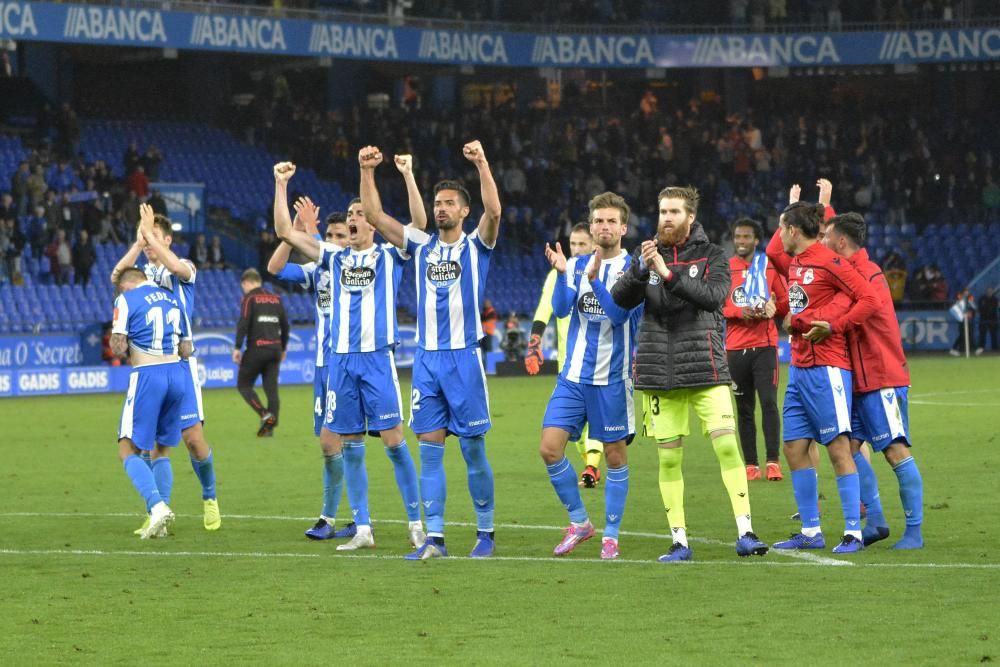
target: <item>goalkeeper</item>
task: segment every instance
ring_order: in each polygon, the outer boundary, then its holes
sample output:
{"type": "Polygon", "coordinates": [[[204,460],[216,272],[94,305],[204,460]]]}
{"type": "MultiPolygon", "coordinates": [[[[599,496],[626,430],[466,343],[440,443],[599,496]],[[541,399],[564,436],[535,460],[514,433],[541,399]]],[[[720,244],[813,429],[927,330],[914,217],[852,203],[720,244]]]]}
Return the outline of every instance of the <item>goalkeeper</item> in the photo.
{"type": "MultiPolygon", "coordinates": [[[[544,360],[541,348],[541,338],[553,314],[552,297],[556,282],[557,272],[553,268],[546,278],[541,296],[533,320],[532,329],[525,361],[526,370],[531,375],[537,375],[544,360]]],[[[574,443],[585,463],[585,467],[580,480],[580,487],[595,488],[600,480],[600,467],[604,443],[588,438],[588,430],[585,426],[578,441],[574,443]]],[[[578,223],[571,230],[569,246],[572,258],[591,253],[594,246],[588,223],[578,223]]],[[[566,339],[569,327],[569,316],[556,319],[558,360],[558,370],[562,370],[565,361],[566,339]]]]}

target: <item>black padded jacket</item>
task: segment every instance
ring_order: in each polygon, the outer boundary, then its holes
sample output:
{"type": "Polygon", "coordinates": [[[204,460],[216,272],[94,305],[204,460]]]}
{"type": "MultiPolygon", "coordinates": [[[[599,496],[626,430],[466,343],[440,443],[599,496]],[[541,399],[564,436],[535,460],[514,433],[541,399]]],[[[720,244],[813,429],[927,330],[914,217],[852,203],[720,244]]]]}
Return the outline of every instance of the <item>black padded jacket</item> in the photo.
{"type": "Polygon", "coordinates": [[[700,223],[694,222],[687,242],[675,247],[657,247],[671,273],[671,279],[664,283],[656,273],[652,275],[640,260],[641,251],[637,249],[630,267],[614,285],[612,295],[617,304],[625,308],[632,308],[644,302],[645,306],[640,326],[635,365],[635,388],[661,391],[732,383],[726,356],[722,309],[730,287],[730,272],[728,259],[720,247],[710,242],[700,223]]]}

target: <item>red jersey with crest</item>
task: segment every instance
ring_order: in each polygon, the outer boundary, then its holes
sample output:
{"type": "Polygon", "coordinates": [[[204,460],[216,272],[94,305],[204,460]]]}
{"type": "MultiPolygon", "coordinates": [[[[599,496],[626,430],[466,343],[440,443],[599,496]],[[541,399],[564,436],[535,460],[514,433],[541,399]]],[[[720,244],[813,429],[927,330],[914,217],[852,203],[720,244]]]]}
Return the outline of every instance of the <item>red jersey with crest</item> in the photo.
{"type": "Polygon", "coordinates": [[[743,313],[750,307],[743,288],[752,257],[747,261],[734,254],[729,261],[731,276],[731,286],[722,312],[726,320],[726,350],[741,350],[759,347],[776,347],[778,334],[775,320],[782,320],[788,311],[787,286],[785,279],[775,269],[772,261],[768,261],[765,273],[769,290],[775,295],[776,312],[774,318],[762,319],[743,319],[743,313]]]}
{"type": "Polygon", "coordinates": [[[797,367],[832,366],[848,370],[853,370],[847,348],[846,332],[851,328],[860,327],[880,308],[876,291],[848,261],[817,241],[796,256],[787,255],[782,245],[779,226],[767,247],[767,254],[778,272],[786,276],[788,281],[788,300],[791,317],[792,340],[791,344],[792,364],[797,367]],[[812,321],[828,321],[833,334],[817,344],[807,340],[802,335],[810,330],[812,321]],[[842,308],[830,308],[842,293],[850,298],[850,304],[841,299],[842,308]]]}

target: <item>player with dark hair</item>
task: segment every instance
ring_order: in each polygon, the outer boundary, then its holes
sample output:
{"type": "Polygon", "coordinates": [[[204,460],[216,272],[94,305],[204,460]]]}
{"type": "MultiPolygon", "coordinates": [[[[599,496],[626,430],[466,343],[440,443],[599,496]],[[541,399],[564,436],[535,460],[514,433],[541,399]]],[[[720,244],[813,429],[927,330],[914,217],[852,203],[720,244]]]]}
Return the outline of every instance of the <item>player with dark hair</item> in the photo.
{"type": "Polygon", "coordinates": [[[739,556],[762,555],[769,549],[753,532],[746,476],[735,433],[729,374],[722,332],[722,310],[730,284],[729,264],[721,248],[710,242],[697,218],[699,194],[693,187],[669,187],[659,192],[657,238],[643,242],[627,271],[611,290],[616,303],[627,309],[645,303],[635,364],[636,386],[644,391],[645,432],[658,443],[659,485],[673,540],[669,552],[660,557],[661,562],[687,561],[693,557],[687,538],[684,512],[683,438],[690,434],[689,411],[693,407],[701,422],[704,435],[711,439],[737,525],[736,551],[739,556]]]}
{"type": "Polygon", "coordinates": [[[863,534],[864,544],[868,545],[888,537],[889,530],[881,505],[875,472],[860,451],[863,441],[869,441],[875,452],[882,452],[897,477],[906,526],[904,536],[893,546],[897,549],[916,549],[922,547],[922,478],[911,452],[908,416],[908,388],[910,379],[897,319],[888,284],[879,266],[870,259],[864,246],[867,228],[864,218],[855,212],[836,216],[829,221],[824,244],[849,262],[873,288],[881,306],[861,325],[847,330],[848,349],[853,369],[853,397],[850,445],[860,482],[861,498],[867,510],[867,519],[863,534]]]}
{"type": "Polygon", "coordinates": [[[792,358],[783,412],[784,453],[790,467],[794,494],[803,529],[788,540],[773,545],[780,549],[817,549],[826,547],[820,526],[816,470],[807,453],[812,439],[826,447],[835,471],[845,524],[843,540],[832,550],[836,553],[853,553],[863,549],[860,515],[860,486],[849,443],[851,406],[851,365],[846,346],[846,330],[860,325],[876,311],[879,304],[875,292],[856,270],[817,240],[825,206],[798,201],[786,207],[779,220],[779,227],[768,245],[767,254],[777,270],[788,279],[792,358]],[[834,314],[827,321],[817,317],[842,295],[849,297],[850,305],[834,314]]]}
{"type": "Polygon", "coordinates": [[[139,533],[141,538],[164,537],[175,516],[160,491],[152,467],[139,456],[140,452],[149,452],[154,464],[166,455],[169,447],[176,446],[181,441],[180,412],[187,383],[185,370],[180,363],[180,355],[189,355],[191,348],[187,323],[177,299],[168,291],[147,280],[143,270],[130,267],[116,271],[116,284],[119,294],[115,301],[111,345],[116,356],[129,358],[132,368],[119,427],[119,454],[126,473],[146,504],[149,520],[139,533]]]}
{"type": "Polygon", "coordinates": [[[369,145],[358,152],[361,166],[361,195],[367,218],[389,242],[414,259],[416,272],[418,348],[413,367],[410,426],[419,439],[421,454],[420,484],[428,531],[427,542],[405,558],[417,560],[448,556],[444,540],[446,486],[444,466],[444,443],[449,434],[457,435],[468,472],[468,485],[477,519],[477,536],[471,557],[490,557],[495,551],[493,474],[486,455],[485,436],[491,426],[487,386],[479,341],[484,335],[480,316],[490,259],[498,237],[501,211],[498,190],[479,140],[463,145],[463,154],[478,171],[484,212],[475,231],[466,236],[462,227],[470,212],[469,193],[456,181],[440,181],[434,188],[434,215],[438,233],[430,235],[403,225],[383,211],[374,180],[374,170],[383,158],[378,148],[369,145]]]}
{"type": "MultiPolygon", "coordinates": [[[[187,330],[192,337],[197,271],[193,263],[186,259],[179,259],[171,249],[173,229],[168,217],[155,213],[148,204],[140,204],[140,223],[136,241],[119,261],[112,272],[111,280],[114,284],[118,276],[125,268],[134,266],[140,254],[145,255],[147,262],[144,271],[147,278],[173,294],[181,306],[182,316],[187,319],[187,330]]],[[[196,357],[192,355],[181,359],[182,367],[188,371],[189,378],[180,415],[182,437],[189,453],[191,465],[202,487],[203,511],[203,524],[206,530],[213,531],[221,527],[221,517],[217,497],[213,450],[206,441],[203,425],[205,419],[196,357]]],[[[149,459],[160,493],[169,505],[173,484],[173,469],[167,452],[156,460],[149,459]]],[[[147,528],[145,524],[134,532],[138,534],[147,528]]]]}
{"type": "Polygon", "coordinates": [[[728,260],[731,276],[730,291],[722,312],[727,321],[726,336],[727,359],[733,380],[733,391],[736,401],[740,440],[748,481],[761,479],[756,442],[755,396],[759,396],[766,450],[766,479],[776,481],[783,479],[780,463],[780,418],[777,401],[778,373],[777,329],[775,319],[781,320],[787,312],[787,286],[758,247],[763,237],[762,225],[749,218],[740,218],[731,227],[736,254],[728,260]]]}
{"type": "MultiPolygon", "coordinates": [[[[534,315],[527,353],[524,359],[525,367],[529,375],[537,375],[545,358],[541,350],[541,338],[553,314],[553,296],[558,274],[558,270],[552,269],[546,277],[538,305],[534,315]]],[[[580,437],[574,444],[585,464],[579,484],[587,488],[595,488],[601,479],[600,464],[603,453],[603,443],[589,437],[587,426],[584,427],[580,437]]],[[[581,222],[573,226],[569,238],[570,258],[588,255],[593,251],[594,243],[589,222],[581,222]]],[[[557,351],[557,369],[561,373],[565,364],[567,338],[570,322],[570,316],[556,317],[557,351]]]]}
{"type": "Polygon", "coordinates": [[[260,418],[258,437],[271,437],[279,419],[280,401],[278,389],[278,379],[280,364],[285,359],[290,332],[286,312],[279,296],[263,288],[261,276],[255,268],[245,269],[241,277],[240,285],[244,295],[240,307],[241,316],[237,326],[235,343],[232,354],[233,362],[239,366],[237,384],[240,394],[260,418]],[[262,404],[254,387],[257,377],[262,378],[263,389],[267,398],[267,407],[262,404]],[[247,348],[245,354],[241,352],[245,339],[247,348]]]}
{"type": "Polygon", "coordinates": [[[596,242],[594,252],[566,260],[558,241],[553,249],[546,247],[546,256],[558,276],[552,298],[555,315],[570,318],[567,340],[566,360],[548,404],[543,421],[540,452],[557,495],[569,514],[570,522],[554,552],[557,557],[568,554],[580,543],[591,538],[596,533],[581,498],[574,469],[565,456],[567,441],[579,438],[584,424],[588,424],[592,436],[603,443],[608,462],[605,492],[605,525],[600,558],[607,560],[619,557],[619,531],[628,492],[627,443],[634,435],[634,405],[630,368],[638,318],[641,314],[641,306],[631,310],[616,306],[609,290],[634,260],[621,246],[631,211],[622,196],[606,191],[589,201],[591,233],[596,242]]]}

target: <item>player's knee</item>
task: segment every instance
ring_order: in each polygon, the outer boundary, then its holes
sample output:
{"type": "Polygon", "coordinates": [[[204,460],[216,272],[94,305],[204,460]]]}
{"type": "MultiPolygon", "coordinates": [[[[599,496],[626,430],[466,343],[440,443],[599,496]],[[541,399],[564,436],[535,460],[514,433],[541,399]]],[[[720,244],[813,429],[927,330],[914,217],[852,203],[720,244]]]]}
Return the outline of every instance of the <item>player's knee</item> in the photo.
{"type": "Polygon", "coordinates": [[[679,447],[675,447],[669,448],[661,447],[658,451],[659,464],[661,469],[668,472],[676,471],[680,470],[683,458],[683,450],[679,447]]]}
{"type": "Polygon", "coordinates": [[[891,443],[883,450],[883,454],[889,464],[894,467],[911,456],[910,448],[902,441],[897,440],[891,443]]]}
{"type": "Polygon", "coordinates": [[[341,437],[325,428],[322,428],[320,434],[320,446],[325,456],[333,455],[339,453],[342,449],[341,437]]]}
{"type": "Polygon", "coordinates": [[[604,452],[605,459],[609,468],[620,468],[628,464],[627,448],[623,440],[615,443],[605,443],[604,452]]]}

